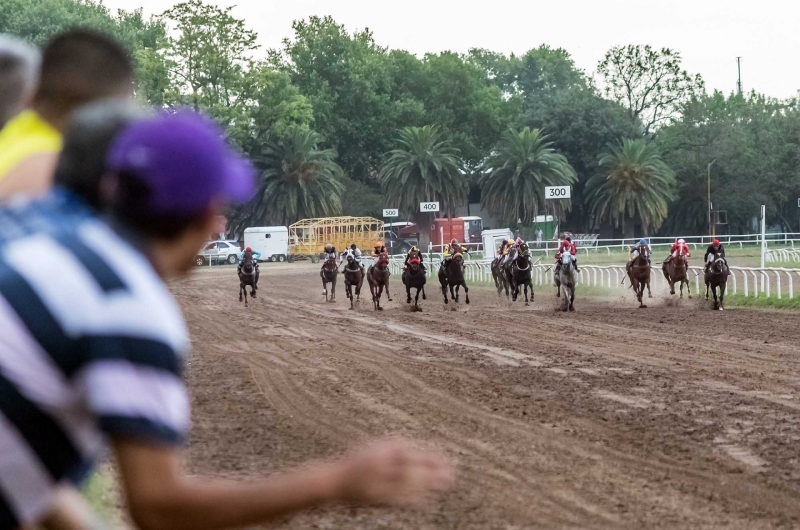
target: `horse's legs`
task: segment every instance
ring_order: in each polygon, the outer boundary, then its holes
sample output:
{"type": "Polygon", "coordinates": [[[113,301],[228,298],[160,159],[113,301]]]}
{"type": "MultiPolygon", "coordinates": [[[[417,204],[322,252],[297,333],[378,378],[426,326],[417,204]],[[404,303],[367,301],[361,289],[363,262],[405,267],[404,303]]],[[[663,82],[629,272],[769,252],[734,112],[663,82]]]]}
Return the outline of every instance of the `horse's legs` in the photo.
{"type": "Polygon", "coordinates": [[[457,284],[455,287],[453,284],[449,284],[450,295],[451,299],[455,301],[457,304],[458,300],[457,289],[458,288],[457,284]]]}
{"type": "Polygon", "coordinates": [[[706,282],[706,291],[705,300],[708,301],[709,299],[709,294],[710,284],[707,280],[706,282]]]}
{"type": "Polygon", "coordinates": [[[246,287],[243,283],[241,286],[241,287],[244,297],[244,306],[247,307],[249,306],[247,297],[248,295],[246,287]]]}
{"type": "Polygon", "coordinates": [[[574,311],[574,304],[573,306],[575,295],[575,286],[574,283],[570,292],[569,311],[574,311]]]}
{"type": "Polygon", "coordinates": [[[240,281],[240,288],[239,297],[239,301],[242,302],[243,300],[243,290],[244,288],[242,283],[240,281]]]}
{"type": "Polygon", "coordinates": [[[328,302],[328,296],[327,283],[325,278],[322,272],[321,271],[321,276],[323,288],[323,293],[325,296],[326,302],[328,302]]]}
{"type": "Polygon", "coordinates": [[[335,292],[336,288],[337,276],[335,273],[331,281],[331,302],[335,302],[335,292]]]}
{"type": "Polygon", "coordinates": [[[462,281],[463,288],[464,286],[465,296],[465,303],[468,304],[470,303],[469,298],[469,294],[468,296],[469,289],[464,281],[463,283],[462,281]]]}
{"type": "MultiPolygon", "coordinates": [[[[410,304],[411,300],[411,296],[410,292],[411,288],[410,285],[406,284],[407,300],[407,304],[410,304]]],[[[417,297],[419,293],[419,289],[417,289],[417,297]]]]}
{"type": "Polygon", "coordinates": [[[427,299],[425,291],[425,286],[423,285],[421,289],[422,291],[423,300],[425,300],[427,299]]]}
{"type": "Polygon", "coordinates": [[[651,290],[650,282],[649,277],[646,283],[646,287],[648,292],[648,298],[653,298],[651,290]]]}
{"type": "Polygon", "coordinates": [[[530,304],[528,297],[528,285],[530,285],[526,282],[524,285],[524,291],[525,305],[527,306],[531,305],[530,304]]]}
{"type": "Polygon", "coordinates": [[[376,286],[377,294],[375,298],[376,306],[376,310],[383,310],[383,309],[380,305],[380,300],[382,296],[384,287],[383,284],[379,284],[376,286]]]}
{"type": "Polygon", "coordinates": [[[388,277],[385,286],[387,297],[388,301],[391,302],[392,300],[391,296],[389,292],[389,286],[388,277]]]}
{"type": "Polygon", "coordinates": [[[714,308],[715,310],[719,308],[719,306],[717,296],[717,287],[713,285],[711,290],[713,295],[714,304],[714,308]]]}
{"type": "Polygon", "coordinates": [[[450,303],[449,302],[447,295],[447,284],[446,282],[441,284],[441,289],[443,296],[445,305],[446,304],[450,303]]]}
{"type": "Polygon", "coordinates": [[[724,296],[726,289],[726,283],[722,283],[719,287],[720,292],[719,295],[719,310],[724,310],[723,302],[724,300],[724,296]]]}
{"type": "Polygon", "coordinates": [[[415,303],[414,307],[416,311],[421,311],[421,310],[418,305],[418,303],[420,292],[420,288],[417,288],[416,290],[415,303]]]}

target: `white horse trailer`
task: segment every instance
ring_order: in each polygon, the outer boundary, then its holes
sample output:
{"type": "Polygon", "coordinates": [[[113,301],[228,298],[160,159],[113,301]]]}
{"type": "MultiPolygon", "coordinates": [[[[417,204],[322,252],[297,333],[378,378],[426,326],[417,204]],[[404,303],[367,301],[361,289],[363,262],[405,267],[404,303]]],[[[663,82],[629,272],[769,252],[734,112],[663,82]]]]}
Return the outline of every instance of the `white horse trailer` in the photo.
{"type": "Polygon", "coordinates": [[[511,230],[507,228],[503,229],[496,229],[484,230],[481,232],[481,236],[484,252],[484,258],[493,259],[503,239],[513,239],[513,234],[511,230]]]}
{"type": "Polygon", "coordinates": [[[288,228],[284,226],[273,226],[269,227],[254,227],[246,228],[244,232],[244,245],[261,254],[261,260],[265,261],[282,262],[286,261],[289,255],[289,243],[288,228]]]}

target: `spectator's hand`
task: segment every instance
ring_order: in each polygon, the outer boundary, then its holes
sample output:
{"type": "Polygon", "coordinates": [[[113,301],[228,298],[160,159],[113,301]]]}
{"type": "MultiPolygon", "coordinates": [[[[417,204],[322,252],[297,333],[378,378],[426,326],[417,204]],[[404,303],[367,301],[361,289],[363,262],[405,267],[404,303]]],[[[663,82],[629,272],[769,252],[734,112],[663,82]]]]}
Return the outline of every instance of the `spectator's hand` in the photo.
{"type": "Polygon", "coordinates": [[[454,471],[450,462],[441,452],[421,449],[402,439],[387,439],[366,447],[339,463],[339,495],[343,502],[374,505],[410,505],[417,504],[430,497],[432,493],[446,490],[453,484],[454,471]]]}

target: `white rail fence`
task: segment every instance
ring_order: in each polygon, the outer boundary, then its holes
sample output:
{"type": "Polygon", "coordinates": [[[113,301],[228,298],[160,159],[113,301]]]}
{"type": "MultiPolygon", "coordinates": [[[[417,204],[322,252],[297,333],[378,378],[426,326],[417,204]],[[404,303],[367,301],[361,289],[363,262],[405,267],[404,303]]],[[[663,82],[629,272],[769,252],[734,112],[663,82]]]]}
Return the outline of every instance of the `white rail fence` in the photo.
{"type": "MultiPolygon", "coordinates": [[[[642,238],[632,239],[595,239],[590,241],[582,240],[577,242],[579,252],[586,254],[600,252],[609,255],[613,252],[621,251],[625,252],[642,238]]],[[[728,247],[744,248],[746,246],[757,246],[761,244],[761,234],[720,235],[715,237],[728,247]]],[[[800,250],[800,233],[767,233],[765,239],[768,244],[781,244],[793,249],[797,246],[800,250]]],[[[540,242],[532,241],[526,242],[531,251],[543,253],[548,256],[557,251],[560,241],[549,240],[540,242]]],[[[645,238],[653,249],[665,250],[670,248],[675,241],[676,237],[653,237],[645,238]]],[[[693,250],[705,248],[711,243],[714,237],[706,236],[687,236],[683,237],[693,250]]],[[[428,251],[439,254],[448,245],[436,244],[430,244],[428,251]]],[[[468,243],[461,245],[468,247],[470,251],[483,251],[481,243],[468,243]]]]}
{"type": "MultiPolygon", "coordinates": [[[[761,297],[794,298],[794,277],[800,278],[800,269],[772,267],[758,268],[731,266],[727,293],[757,298],[761,297]]],[[[628,289],[628,283],[625,265],[580,265],[581,272],[577,275],[577,286],[581,285],[611,289],[628,289]]],[[[467,282],[480,283],[493,283],[490,260],[465,261],[465,278],[467,282]]],[[[537,286],[552,286],[554,265],[536,263],[533,267],[533,283],[537,286]]],[[[705,294],[705,286],[703,278],[703,267],[690,267],[689,273],[690,287],[695,295],[705,294]]],[[[660,263],[656,262],[653,266],[651,276],[651,286],[654,291],[668,288],[668,284],[662,273],[660,263]]],[[[399,277],[403,269],[403,259],[394,259],[390,260],[390,271],[399,277]]],[[[426,262],[428,278],[435,278],[438,272],[439,261],[426,262]]]]}

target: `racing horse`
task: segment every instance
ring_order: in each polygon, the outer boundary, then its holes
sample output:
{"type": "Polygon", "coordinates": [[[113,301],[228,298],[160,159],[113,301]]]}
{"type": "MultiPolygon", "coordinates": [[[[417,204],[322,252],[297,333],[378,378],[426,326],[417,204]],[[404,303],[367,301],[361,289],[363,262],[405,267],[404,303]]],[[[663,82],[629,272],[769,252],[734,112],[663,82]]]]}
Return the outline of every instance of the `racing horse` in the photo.
{"type": "Polygon", "coordinates": [[[730,273],[726,260],[722,257],[718,257],[709,265],[708,269],[705,273],[704,277],[706,288],[706,294],[705,299],[709,300],[709,288],[713,294],[715,310],[723,310],[724,295],[726,290],[727,283],[727,279],[730,273]],[[716,291],[719,290],[719,299],[716,291]]]}
{"type": "Polygon", "coordinates": [[[517,249],[510,265],[510,274],[512,281],[512,301],[516,302],[518,296],[520,292],[520,286],[524,287],[525,306],[529,306],[528,291],[530,286],[530,301],[534,300],[534,293],[532,281],[532,269],[527,245],[523,244],[517,249]]]}
{"type": "Polygon", "coordinates": [[[650,285],[651,275],[651,267],[646,253],[640,252],[632,261],[628,269],[628,275],[633,289],[640,304],[639,308],[644,308],[648,307],[643,302],[643,297],[645,288],[647,289],[649,298],[652,298],[650,285]]]}
{"type": "Polygon", "coordinates": [[[245,307],[249,306],[247,298],[247,286],[251,288],[250,294],[253,299],[256,298],[257,292],[258,272],[251,256],[246,256],[242,262],[238,275],[240,281],[239,302],[244,301],[245,307]]]}
{"type": "Polygon", "coordinates": [[[499,296],[502,296],[503,289],[508,299],[510,291],[510,285],[507,277],[505,274],[502,263],[505,257],[503,254],[493,260],[491,264],[491,270],[494,282],[499,296]]]}
{"type": "Polygon", "coordinates": [[[360,300],[360,293],[363,283],[363,278],[364,274],[358,261],[349,253],[347,257],[347,262],[344,269],[344,281],[346,290],[346,294],[351,303],[350,310],[354,309],[354,302],[360,300]],[[354,297],[353,288],[355,285],[355,300],[354,297]]]}
{"type": "Polygon", "coordinates": [[[427,280],[425,271],[422,268],[420,259],[415,256],[408,261],[408,266],[402,275],[402,279],[403,283],[406,287],[407,297],[407,304],[411,304],[411,289],[416,288],[416,295],[414,301],[413,311],[422,311],[418,304],[419,296],[421,290],[423,299],[426,300],[424,288],[427,280]]]}
{"type": "Polygon", "coordinates": [[[557,297],[560,297],[563,289],[562,311],[574,311],[574,303],[576,279],[575,276],[575,265],[572,256],[569,252],[562,252],[561,259],[561,266],[558,274],[554,274],[554,282],[557,289],[557,297]]]}
{"type": "Polygon", "coordinates": [[[379,255],[377,264],[370,267],[367,273],[367,277],[372,297],[375,310],[384,310],[380,305],[380,300],[385,286],[388,302],[392,301],[389,291],[389,282],[390,272],[388,267],[389,261],[388,254],[384,252],[379,255]]]}
{"type": "Polygon", "coordinates": [[[458,251],[447,263],[443,262],[438,271],[438,276],[445,304],[449,303],[447,295],[447,290],[449,286],[451,298],[457,303],[459,302],[459,288],[463,286],[465,293],[465,303],[469,304],[468,288],[465,282],[464,277],[465,267],[462,254],[458,251]]]}
{"type": "Polygon", "coordinates": [[[323,285],[323,293],[326,299],[326,302],[335,302],[335,291],[338,273],[339,273],[335,258],[330,257],[324,263],[320,271],[320,275],[323,285]],[[327,284],[331,284],[330,296],[327,288],[327,284]]]}
{"type": "Polygon", "coordinates": [[[683,286],[686,284],[688,296],[691,300],[691,290],[688,277],[688,259],[685,251],[680,251],[672,260],[663,264],[662,269],[663,274],[670,286],[670,294],[675,295],[674,283],[679,283],[680,294],[680,298],[683,298],[683,286]]]}

